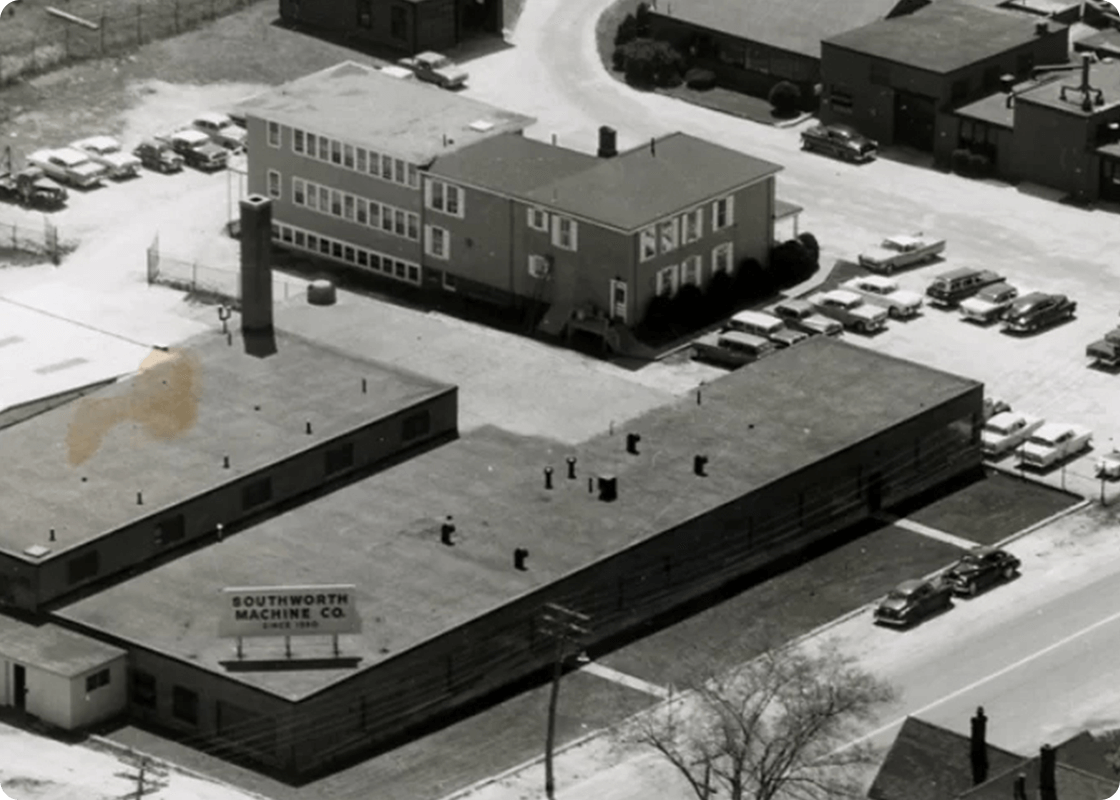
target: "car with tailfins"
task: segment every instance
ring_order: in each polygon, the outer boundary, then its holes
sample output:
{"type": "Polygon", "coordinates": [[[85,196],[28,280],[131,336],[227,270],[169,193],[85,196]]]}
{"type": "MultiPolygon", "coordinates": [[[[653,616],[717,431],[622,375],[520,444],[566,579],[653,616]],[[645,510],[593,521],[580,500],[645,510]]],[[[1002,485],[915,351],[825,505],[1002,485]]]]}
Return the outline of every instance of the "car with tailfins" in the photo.
{"type": "Polygon", "coordinates": [[[890,274],[900,269],[932,261],[946,249],[946,240],[935,238],[919,232],[913,234],[891,236],[883,239],[878,247],[868,249],[858,256],[859,265],[874,272],[890,274]]]}
{"type": "Polygon", "coordinates": [[[1037,469],[1046,469],[1089,448],[1091,444],[1091,430],[1082,426],[1066,423],[1047,423],[1034,431],[1018,449],[1021,466],[1027,466],[1037,469]]]}
{"type": "Polygon", "coordinates": [[[1040,417],[1013,411],[1006,411],[990,417],[984,424],[981,430],[981,450],[986,456],[998,458],[1013,450],[1029,438],[1046,421],[1040,417]]]}
{"type": "Polygon", "coordinates": [[[907,319],[917,316],[920,312],[923,302],[921,296],[914,292],[900,288],[899,284],[893,279],[877,275],[867,275],[849,279],[841,284],[840,288],[854,293],[862,297],[868,304],[885,308],[892,319],[907,319]]]}
{"type": "Polygon", "coordinates": [[[148,139],[139,143],[133,150],[133,155],[137,157],[145,168],[162,173],[168,174],[183,170],[184,161],[183,157],[174,151],[168,143],[152,139],[148,139]]]}
{"type": "Polygon", "coordinates": [[[787,327],[784,321],[766,312],[748,310],[739,312],[732,316],[728,323],[728,329],[754,335],[772,341],[779,349],[791,346],[809,338],[809,334],[787,327]]]}
{"type": "Polygon", "coordinates": [[[205,134],[215,143],[227,149],[235,151],[243,150],[247,145],[248,134],[246,129],[234,121],[229,115],[218,112],[210,112],[199,115],[192,120],[189,127],[205,134]]]}

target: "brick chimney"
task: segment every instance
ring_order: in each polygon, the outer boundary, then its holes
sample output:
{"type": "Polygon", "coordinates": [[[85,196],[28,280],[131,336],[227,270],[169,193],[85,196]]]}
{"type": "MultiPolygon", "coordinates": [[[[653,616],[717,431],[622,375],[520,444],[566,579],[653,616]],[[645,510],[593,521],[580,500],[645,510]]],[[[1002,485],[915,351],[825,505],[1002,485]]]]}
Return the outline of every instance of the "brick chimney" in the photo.
{"type": "Polygon", "coordinates": [[[1024,774],[1020,773],[1015,779],[1013,785],[1013,800],[1028,800],[1026,790],[1026,778],[1024,774]]]}
{"type": "Polygon", "coordinates": [[[987,718],[982,707],[978,707],[976,714],[971,720],[971,731],[970,756],[973,786],[980,785],[987,780],[989,767],[986,740],[986,732],[987,718]]]}
{"type": "Polygon", "coordinates": [[[614,128],[607,126],[601,126],[599,129],[599,137],[598,158],[611,158],[617,155],[617,134],[614,128]]]}
{"type": "Polygon", "coordinates": [[[273,308],[271,262],[271,200],[259,195],[250,195],[240,201],[240,249],[241,326],[246,352],[257,357],[265,357],[276,352],[273,324],[273,308]]]}
{"type": "Polygon", "coordinates": [[[1049,744],[1045,744],[1041,747],[1040,754],[1039,779],[1039,800],[1057,800],[1056,783],[1056,752],[1049,744]]]}

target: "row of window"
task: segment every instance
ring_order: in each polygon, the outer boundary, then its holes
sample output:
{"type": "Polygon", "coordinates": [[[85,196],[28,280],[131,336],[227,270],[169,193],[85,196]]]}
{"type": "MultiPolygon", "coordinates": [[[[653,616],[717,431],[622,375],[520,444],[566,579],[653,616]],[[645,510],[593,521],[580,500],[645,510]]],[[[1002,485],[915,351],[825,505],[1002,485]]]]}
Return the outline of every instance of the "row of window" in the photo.
{"type": "MultiPolygon", "coordinates": [[[[668,266],[657,271],[656,276],[656,294],[673,296],[681,285],[690,284],[701,286],[704,280],[704,260],[702,255],[696,255],[686,258],[682,263],[668,266]]],[[[724,242],[711,250],[711,273],[724,272],[731,273],[733,260],[733,246],[731,242],[724,242]]]]}
{"type": "Polygon", "coordinates": [[[298,154],[386,181],[416,189],[421,185],[418,167],[394,156],[365,148],[343,143],[338,140],[299,129],[292,129],[292,151],[298,154]]]}
{"type": "Polygon", "coordinates": [[[465,218],[465,191],[460,187],[437,180],[429,179],[425,186],[425,200],[427,208],[460,218],[465,218]]]}
{"type": "MultiPolygon", "coordinates": [[[[704,207],[698,207],[681,215],[645,228],[640,232],[640,260],[644,262],[662,254],[670,252],[682,245],[686,245],[701,239],[704,231],[704,207]]],[[[711,232],[717,232],[732,225],[734,221],[734,197],[729,195],[711,203],[711,232]]]]}
{"type": "MultiPolygon", "coordinates": [[[[294,205],[331,216],[375,228],[387,233],[414,241],[419,241],[419,215],[381,203],[360,197],[299,178],[292,178],[292,201],[294,205]]],[[[279,184],[279,175],[270,170],[269,177],[269,190],[272,191],[272,175],[276,174],[279,184]]]]}
{"type": "Polygon", "coordinates": [[[274,222],[272,226],[272,237],[274,241],[300,249],[316,253],[321,256],[365,268],[383,276],[419,285],[421,280],[419,265],[384,254],[288,225],[274,222]]]}
{"type": "Polygon", "coordinates": [[[578,225],[575,220],[555,213],[551,214],[543,209],[531,206],[527,211],[529,227],[534,230],[547,233],[551,231],[551,240],[553,245],[569,251],[576,251],[578,247],[578,225]]]}

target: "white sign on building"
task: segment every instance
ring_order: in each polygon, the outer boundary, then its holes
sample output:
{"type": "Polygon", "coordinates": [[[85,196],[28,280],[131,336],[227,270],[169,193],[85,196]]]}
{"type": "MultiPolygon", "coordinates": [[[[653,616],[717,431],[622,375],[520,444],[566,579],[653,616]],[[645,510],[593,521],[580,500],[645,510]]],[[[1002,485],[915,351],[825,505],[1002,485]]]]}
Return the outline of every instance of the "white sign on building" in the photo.
{"type": "Polygon", "coordinates": [[[321,585],[317,586],[232,587],[222,590],[222,613],[219,626],[219,636],[227,638],[266,636],[330,635],[359,633],[361,628],[353,585],[321,585]]]}

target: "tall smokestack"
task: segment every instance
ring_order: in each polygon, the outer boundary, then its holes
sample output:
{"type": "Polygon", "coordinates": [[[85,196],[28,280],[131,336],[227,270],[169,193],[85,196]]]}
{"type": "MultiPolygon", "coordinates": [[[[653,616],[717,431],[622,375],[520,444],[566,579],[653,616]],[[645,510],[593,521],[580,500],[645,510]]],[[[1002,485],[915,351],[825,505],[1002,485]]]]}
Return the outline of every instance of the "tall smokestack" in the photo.
{"type": "Polygon", "coordinates": [[[1088,93],[1090,89],[1090,65],[1093,57],[1088,53],[1082,54],[1082,75],[1081,90],[1086,93],[1088,93]]]}
{"type": "Polygon", "coordinates": [[[246,352],[257,357],[265,357],[276,352],[274,333],[271,264],[271,202],[266,196],[250,195],[240,201],[241,270],[240,275],[241,299],[241,325],[246,352]]]}
{"type": "Polygon", "coordinates": [[[1044,744],[1041,749],[1040,754],[1039,791],[1039,800],[1057,800],[1056,783],[1056,752],[1050,745],[1044,744]]]}
{"type": "Polygon", "coordinates": [[[973,785],[976,786],[986,782],[989,766],[987,754],[986,735],[986,727],[987,719],[982,707],[978,707],[976,714],[971,721],[971,738],[970,755],[973,785]]]}

